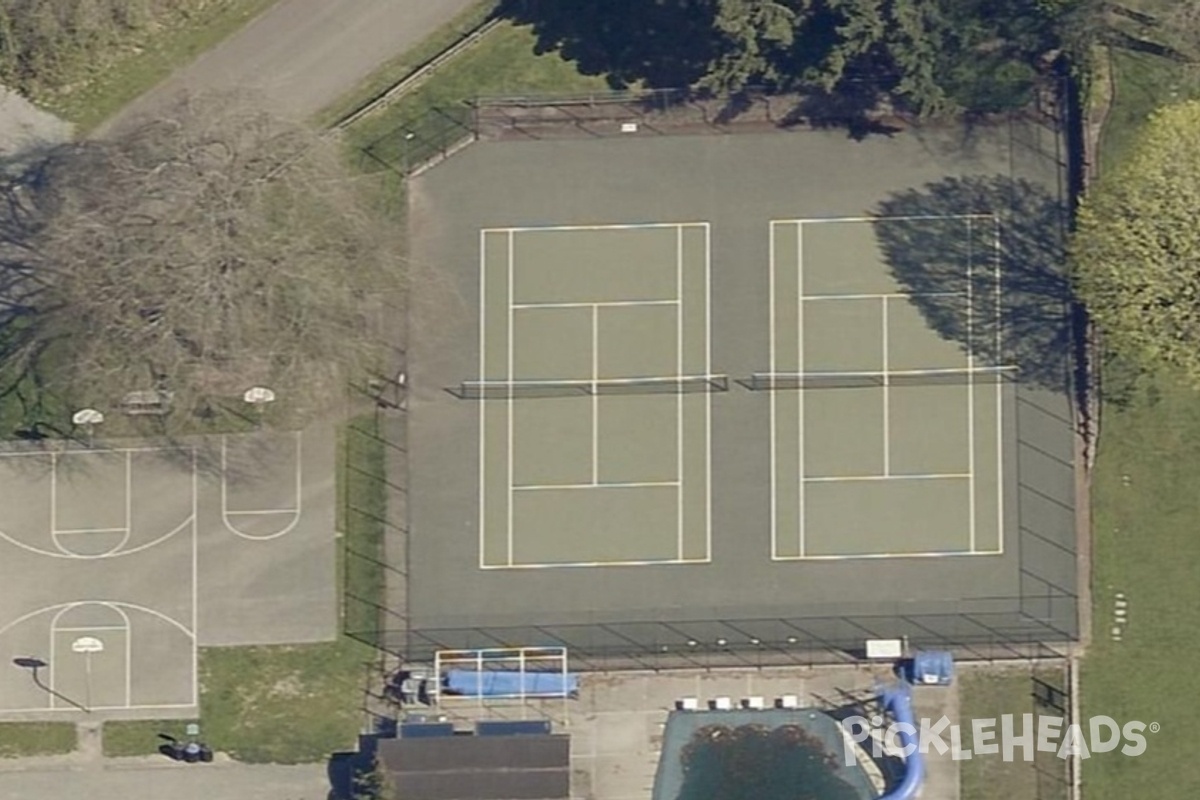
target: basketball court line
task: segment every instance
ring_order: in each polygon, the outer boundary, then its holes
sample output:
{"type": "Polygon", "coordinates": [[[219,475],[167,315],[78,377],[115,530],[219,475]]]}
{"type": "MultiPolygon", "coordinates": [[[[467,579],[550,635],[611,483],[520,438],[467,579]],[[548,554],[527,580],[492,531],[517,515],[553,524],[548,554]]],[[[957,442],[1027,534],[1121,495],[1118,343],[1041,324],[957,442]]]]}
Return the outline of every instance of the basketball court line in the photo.
{"type": "Polygon", "coordinates": [[[66,451],[72,453],[102,454],[117,453],[126,455],[126,510],[127,526],[123,528],[80,528],[53,530],[57,515],[57,460],[54,453],[0,453],[0,459],[12,456],[51,456],[50,493],[51,541],[55,544],[56,551],[41,549],[0,530],[0,538],[12,545],[32,554],[54,558],[79,559],[83,560],[121,557],[138,553],[155,546],[179,533],[196,520],[196,455],[194,449],[179,450],[170,448],[131,447],[82,451],[66,451]],[[131,528],[128,523],[132,512],[132,483],[130,465],[132,453],[187,452],[192,456],[191,474],[193,499],[191,516],[184,519],[176,526],[155,539],[130,549],[122,549],[131,536],[131,528]],[[57,536],[96,533],[119,533],[125,534],[119,544],[107,552],[93,555],[76,553],[60,546],[56,540],[57,536]]]}
{"type": "MultiPolygon", "coordinates": [[[[993,223],[996,290],[995,352],[1000,353],[1002,316],[999,293],[1002,289],[1000,237],[1000,220],[995,214],[965,214],[961,215],[915,215],[884,217],[840,217],[769,220],[769,364],[773,375],[777,370],[776,323],[776,225],[793,225],[796,230],[797,373],[804,374],[803,309],[807,301],[880,299],[882,307],[883,368],[878,374],[884,379],[881,385],[885,407],[883,418],[883,474],[852,476],[805,476],[804,464],[804,390],[797,393],[797,415],[798,463],[797,502],[799,556],[778,556],[778,524],[777,491],[779,484],[777,448],[777,403],[774,391],[770,393],[771,439],[770,446],[771,468],[770,482],[771,496],[772,560],[844,559],[965,555],[996,555],[1004,553],[1003,504],[1003,408],[1002,383],[996,382],[998,549],[993,551],[977,551],[976,513],[974,380],[968,381],[968,472],[960,474],[892,475],[890,469],[890,417],[888,376],[901,374],[888,370],[888,301],[898,298],[963,296],[967,302],[967,341],[973,341],[973,261],[972,220],[989,220],[993,223]],[[805,555],[806,533],[804,486],[808,483],[893,480],[926,480],[939,478],[968,480],[969,512],[968,551],[938,551],[926,553],[891,553],[830,556],[805,555]],[[967,288],[965,292],[907,293],[903,292],[805,295],[803,289],[803,226],[810,223],[852,223],[920,220],[964,220],[968,230],[967,288]]],[[[973,368],[975,363],[973,348],[969,348],[967,369],[973,368]]],[[[937,370],[907,370],[903,373],[929,373],[937,370]]]]}
{"type": "Polygon", "coordinates": [[[229,511],[228,506],[228,435],[221,435],[221,506],[222,522],[231,533],[244,539],[256,541],[266,541],[286,535],[296,527],[302,514],[302,433],[293,431],[295,446],[295,506],[291,508],[273,508],[229,511]],[[252,535],[239,530],[233,525],[230,518],[242,516],[287,515],[292,515],[291,521],[279,531],[265,535],[252,535]]]}
{"type": "MultiPolygon", "coordinates": [[[[125,710],[194,709],[199,707],[198,645],[198,538],[196,522],[198,518],[198,472],[194,448],[191,452],[191,491],[190,514],[182,523],[153,540],[130,550],[98,556],[65,555],[33,548],[11,539],[9,541],[39,555],[61,558],[113,558],[136,553],[165,541],[191,525],[191,612],[190,627],[167,614],[144,605],[127,601],[88,599],[52,604],[26,613],[0,626],[0,636],[24,622],[40,615],[55,612],[47,629],[49,640],[49,687],[54,688],[53,667],[57,663],[55,633],[112,630],[126,630],[125,662],[126,666],[125,685],[126,704],[122,706],[92,706],[92,710],[125,710]],[[126,609],[143,613],[163,621],[180,631],[191,641],[190,692],[192,700],[188,703],[156,704],[131,704],[133,663],[130,656],[134,627],[126,609]],[[57,622],[63,615],[76,608],[99,604],[121,615],[124,625],[70,626],[58,627],[57,622]]],[[[51,695],[48,706],[23,709],[0,708],[0,714],[76,710],[68,706],[58,706],[51,695]]],[[[141,452],[161,452],[169,448],[120,448],[110,451],[129,454],[141,452]]]]}
{"type": "MultiPolygon", "coordinates": [[[[514,371],[514,323],[516,311],[543,308],[591,308],[592,315],[592,483],[514,485],[514,392],[507,396],[507,498],[506,564],[489,565],[485,562],[486,542],[486,408],[480,404],[480,530],[479,541],[481,569],[650,564],[695,563],[697,559],[682,559],[684,544],[683,490],[683,393],[677,397],[677,481],[603,482],[599,480],[599,318],[599,309],[604,307],[667,306],[677,307],[677,374],[683,375],[683,231],[685,227],[703,227],[705,234],[705,288],[706,374],[711,374],[711,228],[708,222],[490,228],[480,228],[480,323],[481,383],[487,380],[486,362],[487,330],[487,261],[486,238],[489,233],[505,235],[507,245],[507,373],[511,381],[514,371]],[[514,499],[516,491],[587,488],[627,488],[677,486],[677,560],[553,563],[540,565],[514,563],[514,499]],[[676,297],[623,301],[515,302],[515,233],[584,230],[671,229],[676,230],[676,297]]],[[[712,542],[711,491],[711,397],[706,397],[705,479],[706,483],[706,563],[711,561],[712,542]]]]}
{"type": "MultiPolygon", "coordinates": [[[[108,630],[125,631],[124,655],[125,671],[124,681],[125,705],[90,706],[91,711],[108,710],[149,710],[175,708],[198,708],[198,649],[195,625],[196,613],[196,586],[193,581],[193,627],[189,630],[183,623],[164,613],[140,604],[123,601],[89,599],[49,605],[26,613],[0,627],[0,637],[21,623],[40,615],[55,612],[47,627],[48,643],[47,651],[48,655],[47,664],[48,685],[52,691],[57,690],[55,679],[55,667],[58,662],[56,639],[56,633],[90,632],[108,630]],[[183,633],[192,642],[191,675],[192,702],[185,704],[132,704],[132,644],[134,627],[125,609],[141,612],[166,622],[183,633]],[[94,605],[106,607],[121,616],[124,625],[71,626],[58,627],[57,622],[63,615],[77,608],[94,605]]],[[[0,716],[12,713],[30,713],[52,711],[78,711],[75,706],[56,704],[54,693],[49,693],[47,706],[20,709],[0,708],[0,716]]]]}
{"type": "Polygon", "coordinates": [[[106,533],[127,532],[129,528],[91,528],[69,529],[61,529],[54,532],[55,535],[73,535],[99,533],[106,533]]]}
{"type": "MultiPolygon", "coordinates": [[[[118,553],[131,538],[132,500],[132,454],[128,451],[124,451],[124,482],[125,500],[124,504],[125,526],[116,528],[74,529],[60,531],[57,526],[58,466],[58,456],[66,454],[51,453],[50,510],[50,538],[55,547],[64,555],[80,555],[62,546],[58,538],[61,534],[98,533],[120,532],[122,535],[120,540],[106,552],[94,555],[84,555],[85,558],[95,558],[118,553]]],[[[92,451],[78,451],[86,454],[92,451]]]]}
{"type": "MultiPolygon", "coordinates": [[[[103,603],[109,608],[121,616],[124,622],[125,635],[124,640],[124,679],[125,701],[124,705],[117,708],[129,708],[132,696],[131,690],[132,638],[132,625],[128,615],[124,610],[109,603],[103,603]]],[[[48,681],[51,691],[48,695],[51,709],[54,708],[56,697],[55,693],[56,687],[55,681],[57,660],[56,656],[57,622],[63,615],[76,606],[66,606],[57,612],[51,620],[49,635],[49,654],[48,681]]]]}

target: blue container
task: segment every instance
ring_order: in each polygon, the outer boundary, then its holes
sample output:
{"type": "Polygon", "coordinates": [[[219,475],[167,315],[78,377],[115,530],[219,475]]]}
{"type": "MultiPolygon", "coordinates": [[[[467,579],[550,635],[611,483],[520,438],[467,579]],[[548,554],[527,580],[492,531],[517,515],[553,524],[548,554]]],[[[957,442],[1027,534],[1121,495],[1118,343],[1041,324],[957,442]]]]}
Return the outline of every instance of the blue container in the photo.
{"type": "Polygon", "coordinates": [[[910,682],[915,685],[948,686],[952,683],[954,670],[952,653],[945,651],[918,651],[913,657],[911,667],[910,682]]]}

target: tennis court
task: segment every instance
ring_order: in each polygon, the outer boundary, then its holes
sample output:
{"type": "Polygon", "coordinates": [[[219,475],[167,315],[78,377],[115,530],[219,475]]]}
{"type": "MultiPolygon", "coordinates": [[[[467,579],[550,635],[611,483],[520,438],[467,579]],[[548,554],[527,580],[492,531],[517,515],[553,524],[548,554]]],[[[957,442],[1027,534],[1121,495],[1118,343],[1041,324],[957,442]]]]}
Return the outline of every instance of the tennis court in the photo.
{"type": "Polygon", "coordinates": [[[989,214],[921,219],[858,217],[771,221],[771,307],[770,371],[753,377],[748,386],[769,391],[771,410],[772,556],[776,560],[999,553],[1003,551],[1003,445],[1001,423],[1006,382],[1016,371],[977,357],[975,328],[998,337],[1000,305],[999,221],[989,214]],[[888,270],[878,249],[879,227],[891,224],[934,226],[950,251],[966,253],[958,280],[938,288],[945,306],[961,302],[968,329],[965,343],[939,338],[923,319],[915,296],[903,290],[888,270]]]}
{"type": "Polygon", "coordinates": [[[459,396],[480,401],[480,567],[493,568],[704,562],[710,560],[711,396],[728,384],[723,376],[710,375],[709,230],[707,223],[487,229],[481,231],[480,378],[460,385],[459,396]]]}
{"type": "Polygon", "coordinates": [[[853,143],[841,132],[476,142],[411,182],[409,200],[413,261],[445,266],[457,298],[418,288],[410,326],[409,495],[404,619],[396,618],[392,647],[407,652],[555,644],[600,657],[633,652],[688,665],[697,653],[858,649],[864,636],[930,643],[1056,640],[1072,632],[1076,585],[1074,431],[1068,386],[1036,374],[1063,312],[1033,288],[1056,257],[1044,245],[1058,240],[1057,172],[1023,121],[1009,125],[941,126],[853,143]]]}

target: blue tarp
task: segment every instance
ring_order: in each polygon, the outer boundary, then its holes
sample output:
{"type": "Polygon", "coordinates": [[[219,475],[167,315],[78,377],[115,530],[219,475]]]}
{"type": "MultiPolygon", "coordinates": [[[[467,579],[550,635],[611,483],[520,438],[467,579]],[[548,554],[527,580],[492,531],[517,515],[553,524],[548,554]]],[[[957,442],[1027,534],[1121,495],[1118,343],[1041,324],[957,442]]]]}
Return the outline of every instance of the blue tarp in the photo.
{"type": "Polygon", "coordinates": [[[541,696],[552,697],[573,696],[578,692],[578,678],[577,674],[556,672],[531,672],[488,670],[479,671],[469,670],[449,670],[444,675],[444,690],[451,694],[492,697],[541,696]]]}

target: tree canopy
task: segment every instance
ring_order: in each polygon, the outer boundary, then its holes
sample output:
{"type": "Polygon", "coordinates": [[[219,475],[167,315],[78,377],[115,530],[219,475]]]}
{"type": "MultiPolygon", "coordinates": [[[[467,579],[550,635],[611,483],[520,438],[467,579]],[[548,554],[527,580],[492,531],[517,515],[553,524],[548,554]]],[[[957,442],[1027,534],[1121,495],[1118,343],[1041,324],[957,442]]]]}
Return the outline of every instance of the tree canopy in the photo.
{"type": "Polygon", "coordinates": [[[1184,377],[1200,386],[1200,227],[1195,224],[1200,195],[1200,101],[1165,107],[1154,113],[1119,169],[1104,176],[1086,197],[1080,209],[1072,249],[1074,276],[1078,292],[1104,337],[1108,349],[1146,371],[1166,366],[1178,370],[1184,377]]]}
{"type": "Polygon", "coordinates": [[[215,97],[190,100],[107,141],[89,141],[58,147],[2,185],[0,231],[0,329],[7,372],[35,372],[47,390],[85,404],[109,409],[129,392],[155,390],[173,393],[176,404],[190,410],[209,399],[234,399],[256,384],[274,388],[293,410],[317,410],[344,396],[347,379],[379,360],[382,349],[370,318],[397,281],[395,236],[345,169],[337,144],[309,130],[254,110],[249,102],[215,97]]]}
{"type": "Polygon", "coordinates": [[[703,89],[734,93],[755,85],[777,90],[836,93],[854,81],[854,94],[863,94],[862,85],[924,115],[961,109],[989,111],[1022,105],[1028,98],[1038,61],[1057,46],[1058,21],[1076,6],[1092,0],[659,0],[636,4],[589,0],[566,4],[550,0],[509,0],[505,8],[520,21],[534,23],[543,47],[561,49],[565,57],[577,58],[583,70],[607,73],[616,85],[679,86],[681,77],[703,89]],[[672,42],[676,65],[668,70],[655,55],[665,40],[672,42]],[[610,46],[614,31],[627,31],[618,47],[610,46]],[[671,30],[686,31],[686,37],[670,35],[671,30]]]}

